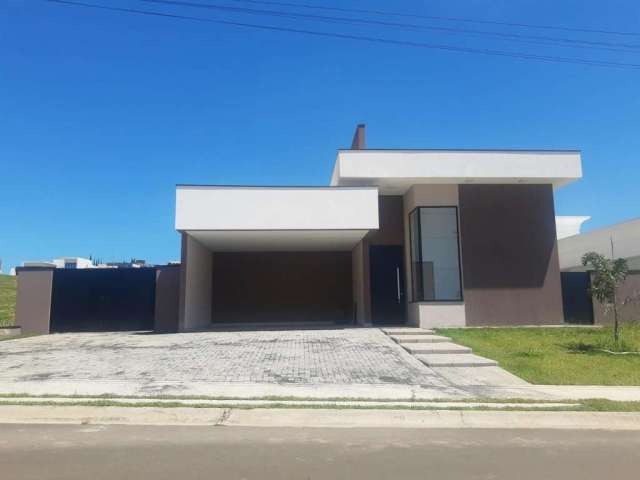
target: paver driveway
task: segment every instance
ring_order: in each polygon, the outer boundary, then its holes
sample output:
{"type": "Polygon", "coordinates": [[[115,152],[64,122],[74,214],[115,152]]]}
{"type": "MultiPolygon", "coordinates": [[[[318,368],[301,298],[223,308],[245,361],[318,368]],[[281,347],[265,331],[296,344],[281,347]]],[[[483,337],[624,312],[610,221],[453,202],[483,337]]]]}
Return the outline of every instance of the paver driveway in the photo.
{"type": "Polygon", "coordinates": [[[213,332],[162,334],[138,332],[55,334],[0,342],[0,393],[76,393],[103,392],[127,394],[136,393],[211,394],[215,385],[263,384],[276,385],[321,385],[355,386],[362,385],[417,386],[434,389],[446,396],[459,394],[452,387],[452,382],[434,370],[425,366],[376,328],[352,328],[350,329],[213,332]]]}

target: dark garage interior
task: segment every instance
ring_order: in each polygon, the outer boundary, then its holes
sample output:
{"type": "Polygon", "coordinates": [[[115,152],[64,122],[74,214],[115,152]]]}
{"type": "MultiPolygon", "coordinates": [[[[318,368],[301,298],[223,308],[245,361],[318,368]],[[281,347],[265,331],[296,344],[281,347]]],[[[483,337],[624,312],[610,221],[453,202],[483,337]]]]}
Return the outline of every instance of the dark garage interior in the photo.
{"type": "Polygon", "coordinates": [[[352,268],[351,252],[253,252],[213,253],[212,323],[244,322],[287,322],[328,321],[338,323],[349,323],[353,321],[352,268]]]}

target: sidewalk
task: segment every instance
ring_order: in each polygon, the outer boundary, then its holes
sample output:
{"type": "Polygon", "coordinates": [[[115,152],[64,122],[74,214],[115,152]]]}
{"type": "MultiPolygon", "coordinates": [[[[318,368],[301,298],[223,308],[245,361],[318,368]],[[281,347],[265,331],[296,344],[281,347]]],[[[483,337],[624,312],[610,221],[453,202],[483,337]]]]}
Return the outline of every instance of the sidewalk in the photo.
{"type": "Polygon", "coordinates": [[[41,424],[124,425],[172,425],[244,427],[339,428],[410,428],[431,429],[454,428],[481,429],[523,429],[640,430],[640,414],[634,413],[570,412],[517,412],[373,410],[293,409],[274,409],[170,408],[81,407],[77,406],[44,407],[40,406],[0,406],[0,423],[41,424]]]}

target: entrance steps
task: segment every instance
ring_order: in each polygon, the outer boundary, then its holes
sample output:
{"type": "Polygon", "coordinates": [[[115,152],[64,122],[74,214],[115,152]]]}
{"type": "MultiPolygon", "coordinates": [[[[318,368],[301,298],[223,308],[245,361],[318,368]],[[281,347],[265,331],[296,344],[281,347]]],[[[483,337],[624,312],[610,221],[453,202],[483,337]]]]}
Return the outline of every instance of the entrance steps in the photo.
{"type": "Polygon", "coordinates": [[[496,361],[482,357],[469,353],[465,353],[461,354],[423,354],[415,355],[415,357],[426,365],[432,367],[480,367],[495,366],[499,365],[496,361]]]}
{"type": "Polygon", "coordinates": [[[452,342],[450,338],[438,335],[432,330],[409,327],[389,327],[381,330],[416,358],[429,367],[489,367],[499,365],[496,361],[473,354],[472,349],[452,342]]]}
{"type": "Polygon", "coordinates": [[[446,342],[450,342],[450,338],[433,334],[427,335],[423,335],[406,334],[402,335],[389,335],[393,340],[402,345],[413,343],[431,343],[446,342]]]}
{"type": "Polygon", "coordinates": [[[462,354],[471,353],[472,349],[450,342],[438,342],[434,343],[409,343],[403,346],[408,352],[415,355],[422,354],[462,354]]]}
{"type": "Polygon", "coordinates": [[[429,329],[423,329],[412,327],[389,327],[387,328],[382,328],[382,331],[388,335],[403,335],[407,334],[414,335],[430,335],[434,334],[434,331],[429,329]]]}

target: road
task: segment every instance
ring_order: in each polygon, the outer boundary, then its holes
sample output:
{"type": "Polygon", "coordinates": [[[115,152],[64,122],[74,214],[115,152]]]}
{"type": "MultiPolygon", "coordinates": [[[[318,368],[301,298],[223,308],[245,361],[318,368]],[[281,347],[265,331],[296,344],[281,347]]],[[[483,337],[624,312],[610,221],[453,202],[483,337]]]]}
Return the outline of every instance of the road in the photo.
{"type": "Polygon", "coordinates": [[[540,430],[402,429],[360,429],[204,427],[33,425],[6,425],[0,425],[0,476],[1,480],[54,479],[74,480],[131,479],[139,480],[242,479],[438,479],[507,479],[511,480],[542,479],[636,479],[640,470],[640,432],[540,430]]]}

